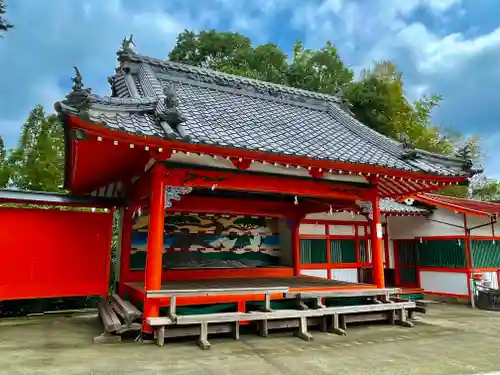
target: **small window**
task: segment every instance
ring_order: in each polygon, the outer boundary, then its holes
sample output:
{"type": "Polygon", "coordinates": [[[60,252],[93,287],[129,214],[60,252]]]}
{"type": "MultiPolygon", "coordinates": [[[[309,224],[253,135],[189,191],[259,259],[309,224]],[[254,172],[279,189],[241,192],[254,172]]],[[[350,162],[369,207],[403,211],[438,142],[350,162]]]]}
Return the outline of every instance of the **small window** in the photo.
{"type": "Polygon", "coordinates": [[[330,240],[330,244],[331,262],[335,264],[344,263],[356,263],[357,259],[356,258],[356,240],[330,240]]]}
{"type": "Polygon", "coordinates": [[[301,264],[323,264],[327,263],[327,244],[326,240],[322,239],[300,239],[300,248],[301,264]]]}

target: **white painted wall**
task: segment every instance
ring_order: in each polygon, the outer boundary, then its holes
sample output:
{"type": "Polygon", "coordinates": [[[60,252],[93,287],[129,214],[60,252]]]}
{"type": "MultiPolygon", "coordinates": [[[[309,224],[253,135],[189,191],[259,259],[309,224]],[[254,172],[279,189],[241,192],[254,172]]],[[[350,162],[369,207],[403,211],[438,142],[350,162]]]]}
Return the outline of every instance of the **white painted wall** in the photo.
{"type": "Polygon", "coordinates": [[[468,295],[468,281],[466,273],[452,272],[423,271],[420,271],[420,283],[425,292],[445,293],[459,295],[468,295]]]}
{"type": "MultiPolygon", "coordinates": [[[[467,215],[467,224],[468,228],[472,228],[478,226],[482,226],[481,228],[471,229],[471,236],[492,236],[493,234],[491,222],[489,217],[480,217],[473,215],[467,215]]],[[[495,236],[500,236],[500,223],[493,224],[495,236]]]]}
{"type": "Polygon", "coordinates": [[[328,277],[328,270],[324,269],[301,269],[300,272],[301,275],[317,277],[325,278],[326,280],[328,277]]]}
{"type": "Polygon", "coordinates": [[[352,225],[330,225],[328,226],[329,234],[332,235],[340,235],[351,236],[355,236],[355,227],[352,225]]]}
{"type": "MultiPolygon", "coordinates": [[[[462,213],[457,213],[452,210],[438,208],[433,212],[435,213],[429,218],[454,225],[448,225],[430,220],[424,217],[417,216],[403,217],[391,216],[387,218],[389,234],[389,239],[411,239],[420,237],[441,236],[461,236],[465,235],[464,222],[464,217],[462,213]]],[[[489,217],[485,217],[474,215],[466,215],[467,219],[467,225],[468,229],[478,226],[491,223],[489,217]]],[[[472,236],[492,236],[492,225],[487,225],[470,231],[472,236]]],[[[496,235],[500,236],[500,222],[494,225],[496,235]]]]}
{"type": "Polygon", "coordinates": [[[358,269],[332,269],[331,272],[331,279],[332,279],[349,282],[357,283],[358,281],[358,269]]]}
{"type": "Polygon", "coordinates": [[[389,236],[390,239],[412,239],[420,237],[441,236],[461,236],[465,235],[464,223],[462,214],[458,214],[453,211],[442,209],[436,209],[430,218],[453,225],[449,225],[433,221],[421,216],[404,216],[402,217],[394,216],[387,217],[389,236]]]}
{"type": "Polygon", "coordinates": [[[300,224],[299,231],[300,234],[307,235],[325,235],[326,231],[326,226],[321,224],[300,224]]]}

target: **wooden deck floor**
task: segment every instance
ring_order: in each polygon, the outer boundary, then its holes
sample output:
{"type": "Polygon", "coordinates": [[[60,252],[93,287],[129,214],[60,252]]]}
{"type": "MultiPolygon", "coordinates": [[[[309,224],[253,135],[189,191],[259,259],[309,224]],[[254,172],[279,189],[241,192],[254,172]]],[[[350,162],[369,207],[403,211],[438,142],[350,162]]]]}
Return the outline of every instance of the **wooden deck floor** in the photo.
{"type": "MultiPolygon", "coordinates": [[[[253,278],[235,278],[213,279],[181,280],[169,281],[162,284],[162,289],[175,290],[200,289],[237,288],[258,288],[287,287],[291,290],[310,289],[345,289],[358,288],[363,289],[372,287],[375,288],[375,285],[348,282],[335,280],[330,280],[304,276],[297,276],[293,277],[283,277],[269,278],[265,277],[253,278]]],[[[144,291],[144,283],[140,282],[125,283],[136,290],[144,291]]]]}

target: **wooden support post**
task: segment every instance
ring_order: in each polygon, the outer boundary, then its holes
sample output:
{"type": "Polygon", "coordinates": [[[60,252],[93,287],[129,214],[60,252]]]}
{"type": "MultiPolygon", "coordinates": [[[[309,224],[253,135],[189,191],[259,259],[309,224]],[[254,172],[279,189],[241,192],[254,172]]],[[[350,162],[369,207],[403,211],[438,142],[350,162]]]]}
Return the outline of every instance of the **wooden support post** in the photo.
{"type": "Polygon", "coordinates": [[[200,329],[200,335],[197,344],[201,349],[206,350],[210,349],[211,345],[209,341],[208,340],[208,323],[206,322],[201,322],[200,329]]]}
{"type": "Polygon", "coordinates": [[[346,336],[345,321],[344,317],[338,314],[334,314],[332,317],[332,324],[330,328],[330,332],[340,335],[346,336]]]}
{"type": "Polygon", "coordinates": [[[296,307],[299,310],[308,310],[308,307],[302,299],[301,295],[299,294],[298,294],[295,299],[296,307]]]}
{"type": "Polygon", "coordinates": [[[318,318],[319,320],[319,328],[320,332],[326,332],[328,331],[327,316],[322,316],[318,318]]]}
{"type": "Polygon", "coordinates": [[[314,309],[326,308],[324,307],[326,307],[323,302],[323,297],[316,297],[314,300],[314,309]]]}
{"type": "Polygon", "coordinates": [[[240,339],[240,321],[236,321],[235,324],[234,329],[232,333],[233,339],[238,340],[240,339]]]}
{"type": "Polygon", "coordinates": [[[169,311],[169,315],[173,318],[171,319],[175,319],[176,315],[176,297],[175,295],[171,295],[170,298],[169,311]]]}
{"type": "Polygon", "coordinates": [[[392,325],[394,325],[396,321],[396,311],[394,310],[390,310],[387,312],[388,316],[388,323],[392,325]]]}
{"type": "Polygon", "coordinates": [[[262,319],[264,320],[257,321],[259,335],[263,337],[267,337],[268,335],[268,322],[266,319],[262,319]]]}
{"type": "Polygon", "coordinates": [[[300,266],[301,262],[300,257],[300,218],[294,218],[290,226],[291,232],[291,246],[294,274],[294,276],[300,276],[300,266]]]}
{"type": "Polygon", "coordinates": [[[161,347],[164,345],[165,331],[165,326],[161,326],[156,329],[156,344],[161,347]]]}
{"type": "Polygon", "coordinates": [[[299,330],[297,334],[298,337],[306,341],[310,341],[314,339],[313,338],[312,335],[308,332],[307,317],[302,315],[299,319],[299,330]]]}
{"type": "MultiPolygon", "coordinates": [[[[149,208],[149,221],[146,264],[145,275],[145,290],[148,291],[161,289],[162,261],[163,242],[164,232],[165,193],[165,168],[164,164],[155,164],[150,171],[151,175],[151,192],[149,208]]],[[[144,308],[144,314],[143,331],[150,333],[152,329],[145,323],[147,318],[155,317],[159,317],[159,306],[155,301],[146,297],[144,308]]]]}
{"type": "Polygon", "coordinates": [[[260,308],[261,311],[268,312],[272,312],[271,304],[270,293],[265,293],[264,306],[261,310],[260,308]]]}
{"type": "Polygon", "coordinates": [[[407,321],[406,309],[404,308],[402,308],[398,310],[399,319],[398,324],[404,327],[413,327],[413,323],[407,321]]]}
{"type": "Polygon", "coordinates": [[[379,288],[385,288],[384,273],[383,244],[383,231],[381,221],[381,214],[379,204],[379,197],[375,186],[371,196],[372,216],[371,225],[371,244],[372,252],[373,274],[373,283],[379,288]]]}

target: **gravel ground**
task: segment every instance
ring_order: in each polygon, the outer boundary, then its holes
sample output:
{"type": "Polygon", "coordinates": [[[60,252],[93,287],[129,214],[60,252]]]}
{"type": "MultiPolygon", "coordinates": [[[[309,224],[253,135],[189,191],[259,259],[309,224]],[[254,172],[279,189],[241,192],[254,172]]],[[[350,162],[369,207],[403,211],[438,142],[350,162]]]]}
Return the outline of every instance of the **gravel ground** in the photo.
{"type": "Polygon", "coordinates": [[[266,339],[250,334],[242,335],[240,341],[234,341],[228,338],[211,338],[212,350],[202,351],[190,340],[179,342],[169,342],[162,348],[149,344],[132,342],[119,344],[93,345],[92,338],[100,333],[100,327],[95,316],[57,317],[53,316],[3,321],[0,325],[0,374],[63,374],[67,375],[86,374],[164,374],[175,375],[222,374],[226,375],[305,374],[317,375],[338,373],[347,374],[476,374],[500,371],[500,313],[480,311],[463,306],[437,304],[431,306],[428,314],[412,328],[384,325],[376,325],[348,327],[348,336],[342,337],[332,334],[313,332],[314,340],[306,343],[289,333],[272,333],[266,339]]]}

